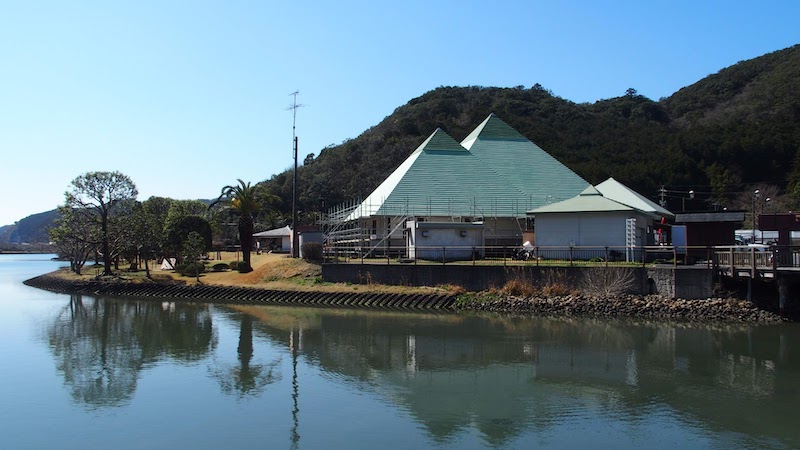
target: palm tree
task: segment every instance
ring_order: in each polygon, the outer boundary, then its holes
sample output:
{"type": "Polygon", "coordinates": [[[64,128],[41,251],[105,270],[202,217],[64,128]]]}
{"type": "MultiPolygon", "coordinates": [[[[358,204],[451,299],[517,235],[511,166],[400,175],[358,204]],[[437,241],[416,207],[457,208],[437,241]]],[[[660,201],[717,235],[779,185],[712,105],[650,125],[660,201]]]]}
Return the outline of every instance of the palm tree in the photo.
{"type": "Polygon", "coordinates": [[[275,197],[265,192],[258,184],[254,186],[237,178],[239,185],[229,185],[222,188],[219,198],[213,202],[210,206],[211,207],[219,203],[224,203],[229,204],[231,208],[239,214],[238,224],[238,232],[243,254],[243,260],[247,266],[247,271],[252,270],[250,253],[253,244],[254,216],[263,208],[264,204],[271,203],[275,197]]]}
{"type": "Polygon", "coordinates": [[[282,376],[280,369],[281,358],[276,359],[268,364],[252,364],[254,351],[253,342],[253,317],[243,312],[241,316],[239,340],[237,349],[239,364],[234,366],[216,362],[211,370],[212,376],[218,380],[224,393],[238,395],[240,399],[250,395],[256,396],[261,393],[265,387],[280,380],[282,376]]]}

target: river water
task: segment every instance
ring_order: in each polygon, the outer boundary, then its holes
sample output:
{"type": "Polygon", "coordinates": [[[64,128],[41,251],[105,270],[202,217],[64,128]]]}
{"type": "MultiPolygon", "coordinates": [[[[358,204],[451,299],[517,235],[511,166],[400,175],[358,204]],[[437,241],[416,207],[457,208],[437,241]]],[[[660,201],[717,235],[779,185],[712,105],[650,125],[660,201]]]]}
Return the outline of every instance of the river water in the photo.
{"type": "Polygon", "coordinates": [[[524,318],[493,315],[416,313],[380,310],[277,307],[235,307],[182,302],[103,298],[56,294],[24,286],[21,281],[58,268],[48,255],[0,255],[0,401],[0,448],[349,448],[800,448],[800,431],[796,417],[800,403],[800,328],[795,324],[762,326],[665,324],[631,320],[619,321],[564,318],[524,318]]]}

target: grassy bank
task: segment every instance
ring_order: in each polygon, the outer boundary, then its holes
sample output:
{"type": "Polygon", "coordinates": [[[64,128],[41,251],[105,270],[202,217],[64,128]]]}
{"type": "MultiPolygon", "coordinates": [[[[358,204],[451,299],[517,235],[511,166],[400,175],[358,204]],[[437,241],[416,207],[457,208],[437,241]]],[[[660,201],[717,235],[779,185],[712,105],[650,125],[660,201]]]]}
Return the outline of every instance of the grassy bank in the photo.
{"type": "MultiPolygon", "coordinates": [[[[584,285],[581,291],[556,277],[541,285],[534,285],[531,280],[515,279],[498,288],[482,292],[466,292],[459,286],[418,287],[366,284],[326,283],[322,281],[320,266],[279,254],[253,255],[251,262],[254,270],[245,274],[232,270],[202,273],[199,279],[156,267],[151,270],[151,279],[147,279],[144,271],[117,270],[113,276],[100,276],[102,267],[86,267],[83,275],[76,275],[66,269],[25,282],[36,287],[62,292],[105,293],[112,295],[149,296],[200,299],[211,302],[267,304],[278,303],[391,308],[468,310],[542,316],[630,317],[653,320],[682,321],[776,323],[785,320],[773,313],[761,310],[749,301],[721,298],[701,300],[668,299],[657,296],[624,295],[620,292],[593,290],[584,285]],[[153,281],[162,286],[152,286],[153,281]]],[[[219,259],[208,262],[208,266],[236,263],[238,254],[219,254],[219,259]]]]}
{"type": "MultiPolygon", "coordinates": [[[[189,285],[199,284],[221,286],[250,287],[282,291],[321,292],[364,292],[406,294],[454,294],[460,292],[460,288],[448,286],[428,287],[392,286],[369,283],[365,284],[325,283],[321,279],[321,266],[295,258],[291,258],[284,254],[251,254],[252,272],[243,273],[233,270],[216,272],[210,271],[200,274],[198,281],[195,277],[184,276],[172,270],[162,270],[153,260],[149,263],[152,281],[167,283],[177,283],[189,285]]],[[[65,269],[59,271],[54,275],[71,280],[105,279],[110,277],[101,277],[103,267],[87,265],[83,269],[80,276],[65,269]]],[[[114,276],[107,281],[143,282],[148,281],[144,269],[134,271],[126,270],[126,266],[120,266],[120,270],[114,270],[114,276]]],[[[241,260],[241,255],[233,252],[222,252],[217,259],[207,261],[209,270],[213,265],[220,263],[230,264],[241,260]]]]}

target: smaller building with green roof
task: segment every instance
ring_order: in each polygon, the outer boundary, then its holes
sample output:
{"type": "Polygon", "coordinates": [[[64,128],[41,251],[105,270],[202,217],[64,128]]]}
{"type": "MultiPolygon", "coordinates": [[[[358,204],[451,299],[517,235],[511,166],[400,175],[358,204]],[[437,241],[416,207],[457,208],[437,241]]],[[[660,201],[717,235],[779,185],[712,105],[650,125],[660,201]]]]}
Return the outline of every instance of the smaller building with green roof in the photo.
{"type": "Polygon", "coordinates": [[[594,187],[590,186],[578,195],[570,199],[530,210],[528,214],[533,217],[535,225],[535,245],[541,249],[549,247],[569,247],[589,249],[605,249],[605,247],[621,252],[654,244],[653,224],[661,219],[674,216],[671,212],[653,202],[612,178],[594,187]]]}

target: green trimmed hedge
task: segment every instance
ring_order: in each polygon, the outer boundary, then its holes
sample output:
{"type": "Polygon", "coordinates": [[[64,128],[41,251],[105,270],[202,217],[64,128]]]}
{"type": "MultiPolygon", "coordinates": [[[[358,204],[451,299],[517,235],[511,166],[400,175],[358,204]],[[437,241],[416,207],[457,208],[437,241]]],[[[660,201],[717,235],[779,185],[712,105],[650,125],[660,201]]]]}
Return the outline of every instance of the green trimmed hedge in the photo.
{"type": "Polygon", "coordinates": [[[231,269],[230,265],[226,263],[217,263],[212,266],[212,271],[215,272],[221,272],[226,271],[231,269]]]}
{"type": "Polygon", "coordinates": [[[200,262],[190,264],[186,264],[184,268],[179,272],[184,276],[197,276],[205,272],[205,265],[200,262]]]}

